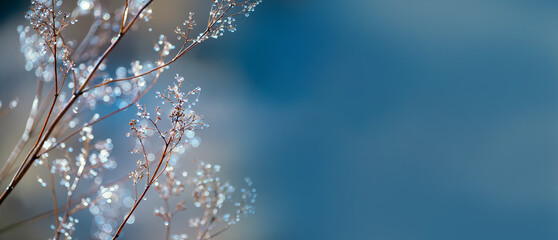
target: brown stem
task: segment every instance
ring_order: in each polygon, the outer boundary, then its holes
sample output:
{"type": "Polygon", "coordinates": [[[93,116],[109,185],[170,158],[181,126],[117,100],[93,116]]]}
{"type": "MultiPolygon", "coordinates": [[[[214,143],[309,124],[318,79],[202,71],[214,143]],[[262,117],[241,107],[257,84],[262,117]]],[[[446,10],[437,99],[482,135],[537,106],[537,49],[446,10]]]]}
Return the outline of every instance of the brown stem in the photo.
{"type": "Polygon", "coordinates": [[[47,149],[43,151],[40,152],[39,155],[49,152],[54,149],[62,143],[81,131],[83,128],[91,126],[116,114],[124,110],[125,110],[133,105],[137,102],[152,88],[159,78],[161,74],[161,70],[160,72],[158,72],[154,79],[148,87],[140,94],[134,97],[134,99],[127,105],[122,108],[116,110],[94,121],[92,121],[78,128],[65,137],[59,140],[47,149]]]}
{"type": "Polygon", "coordinates": [[[53,100],[46,118],[39,134],[37,140],[31,150],[28,154],[23,162],[18,169],[15,175],[10,184],[6,190],[0,197],[0,206],[3,202],[15,187],[21,178],[18,178],[19,174],[23,172],[24,175],[31,165],[38,156],[37,153],[40,149],[52,131],[56,123],[63,117],[59,114],[54,121],[42,139],[41,138],[51,117],[59,95],[58,86],[58,76],[56,56],[57,50],[57,37],[55,25],[54,4],[54,0],[52,0],[52,19],[53,29],[54,43],[51,50],[53,54],[54,58],[54,70],[55,94],[53,100]],[[29,158],[32,154],[34,156],[30,161],[29,158]]]}
{"type": "MultiPolygon", "coordinates": [[[[163,64],[150,70],[138,75],[130,77],[112,80],[103,82],[82,91],[86,92],[90,91],[94,89],[111,83],[129,80],[141,77],[165,68],[176,61],[186,53],[199,44],[201,42],[194,41],[185,49],[181,48],[182,51],[179,51],[175,57],[166,63],[163,64]]],[[[206,29],[200,37],[202,39],[208,34],[209,34],[217,22],[225,16],[226,12],[232,8],[232,4],[218,17],[213,22],[209,23],[206,29]]],[[[189,34],[189,29],[188,32],[189,34]]]]}
{"type": "Polygon", "coordinates": [[[50,171],[50,164],[45,159],[45,165],[49,174],[50,182],[50,188],[53,199],[54,210],[55,226],[56,231],[55,235],[55,239],[57,239],[59,234],[59,229],[58,210],[57,201],[54,183],[54,177],[52,173],[50,171]]]}
{"type": "MultiPolygon", "coordinates": [[[[0,234],[4,233],[8,231],[23,225],[44,219],[56,213],[54,208],[50,210],[46,211],[39,214],[20,221],[14,223],[0,229],[0,234]]],[[[71,212],[73,214],[79,211],[88,208],[78,208],[75,206],[79,206],[81,200],[80,199],[92,196],[95,193],[99,190],[100,185],[96,185],[91,187],[87,192],[82,194],[75,199],[79,200],[73,200],[72,204],[73,208],[71,212]]],[[[108,186],[115,184],[119,184],[129,180],[129,176],[124,176],[116,180],[108,182],[103,185],[108,186]]],[[[62,208],[65,206],[61,205],[56,208],[62,208]]]]}
{"type": "Polygon", "coordinates": [[[132,208],[129,212],[124,220],[119,227],[117,231],[112,239],[114,240],[119,237],[119,236],[125,225],[128,220],[137,207],[144,197],[151,185],[147,185],[141,196],[137,200],[133,207],[132,208]]]}
{"type": "MultiPolygon", "coordinates": [[[[79,168],[74,179],[73,183],[69,189],[69,190],[66,202],[65,213],[62,221],[63,225],[67,220],[71,213],[70,210],[71,203],[73,194],[75,191],[75,189],[80,180],[83,173],[84,167],[85,169],[85,164],[82,164],[79,168]]],[[[85,142],[86,146],[84,148],[86,149],[84,155],[84,159],[87,159],[89,155],[88,156],[89,150],[89,142],[85,142]]],[[[56,233],[55,240],[57,240],[61,232],[61,227],[60,224],[56,231],[56,233]]]]}
{"type": "Polygon", "coordinates": [[[83,93],[83,91],[98,69],[103,61],[121,40],[122,38],[136,21],[141,13],[154,1],[150,0],[140,9],[138,13],[118,35],[117,37],[97,61],[84,83],[72,96],[68,102],[55,118],[43,137],[28,155],[18,170],[7,188],[0,197],[0,206],[17,185],[32,165],[32,164],[39,156],[39,152],[45,142],[49,136],[54,130],[55,126],[59,123],[66,113],[83,93]]]}
{"type": "MultiPolygon", "coordinates": [[[[120,234],[129,218],[143,199],[149,189],[153,184],[157,178],[156,177],[160,167],[165,160],[167,156],[167,153],[169,145],[170,144],[166,144],[156,169],[153,173],[153,175],[152,179],[146,179],[146,186],[143,192],[139,198],[137,198],[135,204],[126,216],[126,217],[119,227],[117,231],[112,239],[115,240],[120,234]]],[[[147,169],[148,173],[151,170],[147,169]]],[[[137,186],[137,183],[134,183],[135,186],[137,186]]]]}

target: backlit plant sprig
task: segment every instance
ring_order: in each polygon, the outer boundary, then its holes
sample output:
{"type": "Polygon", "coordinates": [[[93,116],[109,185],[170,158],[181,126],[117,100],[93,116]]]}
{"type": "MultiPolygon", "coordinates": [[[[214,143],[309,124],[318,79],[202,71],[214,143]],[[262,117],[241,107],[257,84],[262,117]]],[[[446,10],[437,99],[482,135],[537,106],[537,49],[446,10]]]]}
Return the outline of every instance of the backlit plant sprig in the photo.
{"type": "MultiPolygon", "coordinates": [[[[86,209],[102,201],[107,196],[106,189],[112,188],[106,188],[100,185],[104,171],[116,168],[116,162],[110,156],[113,146],[111,138],[103,141],[97,141],[94,145],[92,142],[94,138],[91,127],[87,127],[81,131],[79,140],[82,146],[76,154],[73,148],[64,144],[57,148],[62,155],[58,158],[54,159],[50,158],[48,153],[44,155],[34,164],[46,166],[50,182],[48,183],[38,176],[38,181],[42,186],[50,189],[53,199],[55,221],[51,228],[55,231],[53,239],[57,239],[62,235],[66,238],[71,238],[72,233],[75,229],[75,225],[80,221],[72,216],[76,212],[86,209]],[[102,189],[103,193],[94,198],[87,196],[81,198],[81,202],[78,204],[73,203],[73,197],[81,180],[88,179],[94,180],[96,187],[102,189]],[[60,184],[66,191],[66,197],[61,209],[58,206],[58,202],[55,190],[55,176],[60,179],[60,184]]],[[[56,140],[52,139],[46,143],[45,147],[56,140]]]]}
{"type": "Polygon", "coordinates": [[[83,105],[93,110],[99,101],[111,103],[123,93],[129,93],[128,100],[124,100],[119,104],[120,108],[94,121],[86,123],[83,127],[90,126],[115,114],[132,105],[144,95],[156,81],[160,73],[194,47],[210,37],[218,37],[226,30],[235,31],[233,20],[235,16],[251,12],[261,2],[257,0],[240,1],[230,0],[219,0],[213,1],[207,26],[196,38],[190,39],[190,32],[195,24],[190,13],[185,24],[188,29],[185,34],[178,30],[179,37],[184,38],[184,44],[171,60],[165,61],[163,57],[170,54],[163,46],[162,57],[157,62],[156,67],[135,66],[141,71],[133,71],[133,76],[127,76],[125,68],[117,79],[106,77],[106,58],[135,24],[138,19],[149,20],[149,6],[154,0],[136,1],[126,0],[121,12],[112,14],[102,6],[101,1],[81,0],[71,14],[64,13],[58,10],[63,5],[61,0],[32,1],[32,6],[27,15],[30,20],[30,27],[19,27],[22,50],[27,59],[26,70],[35,70],[35,74],[38,78],[36,101],[29,114],[31,123],[10,155],[0,173],[0,180],[6,178],[23,148],[29,140],[29,132],[35,132],[36,142],[21,163],[7,188],[0,197],[0,205],[18,184],[34,161],[53,148],[42,150],[44,143],[53,136],[60,141],[52,144],[54,148],[78,133],[79,129],[69,132],[60,127],[61,123],[75,121],[83,105]],[[66,41],[62,35],[64,30],[79,17],[88,13],[92,8],[95,19],[86,37],[78,44],[72,41],[66,41]],[[106,44],[100,40],[106,40],[106,32],[111,30],[117,34],[110,39],[108,48],[98,57],[93,53],[79,55],[75,53],[82,53],[87,49],[93,49],[106,44]],[[42,86],[41,82],[54,82],[54,86],[46,98],[53,97],[50,104],[41,96],[42,86]],[[153,76],[152,84],[148,86],[141,78],[153,76]],[[108,87],[106,85],[123,81],[122,86],[108,87]],[[37,116],[47,116],[41,123],[36,122],[37,116]],[[63,87],[66,83],[71,92],[65,92],[63,87]],[[129,80],[138,79],[135,83],[130,85],[129,80]],[[59,69],[58,64],[60,60],[64,67],[59,69]],[[65,81],[68,77],[72,81],[65,81]],[[137,90],[130,90],[135,86],[137,90]],[[72,16],[76,19],[69,20],[72,16]],[[99,82],[99,76],[103,79],[99,82]],[[72,52],[73,47],[77,50],[72,52]]]}
{"type": "MultiPolygon", "coordinates": [[[[186,201],[183,199],[176,203],[174,207],[171,207],[169,202],[173,198],[178,198],[185,189],[185,182],[180,178],[186,177],[187,173],[185,172],[180,175],[176,173],[174,166],[168,166],[165,170],[165,174],[161,177],[162,179],[154,183],[154,189],[158,192],[159,198],[163,200],[163,206],[159,207],[154,210],[154,215],[162,219],[166,234],[165,235],[165,239],[170,239],[171,237],[170,232],[172,219],[176,216],[177,213],[181,212],[186,210],[186,201]]],[[[180,238],[186,239],[188,234],[182,234],[180,235],[172,235],[173,239],[180,238]]],[[[175,165],[171,163],[170,165],[175,165]]]]}
{"type": "Polygon", "coordinates": [[[254,204],[257,196],[256,189],[252,187],[252,180],[245,177],[246,187],[240,189],[240,199],[236,199],[234,196],[236,188],[228,182],[222,182],[220,177],[216,176],[220,171],[220,165],[214,165],[203,162],[198,162],[195,174],[188,179],[188,183],[193,187],[192,195],[195,207],[204,209],[201,217],[190,218],[189,222],[189,226],[197,230],[197,240],[207,240],[215,237],[221,234],[238,222],[240,218],[255,213],[255,209],[254,204]],[[222,213],[227,203],[231,204],[236,210],[231,213],[222,213]]]}
{"type": "MultiPolygon", "coordinates": [[[[134,203],[133,197],[129,190],[117,184],[113,184],[106,187],[101,187],[98,191],[96,201],[92,201],[91,205],[89,208],[89,212],[94,216],[92,225],[91,238],[94,239],[111,239],[116,231],[116,228],[122,219],[123,214],[125,214],[134,203]]],[[[127,223],[133,223],[136,219],[130,218],[127,223]]]]}
{"type": "Polygon", "coordinates": [[[133,119],[130,123],[130,132],[128,136],[136,137],[137,143],[135,148],[132,152],[141,156],[137,163],[137,169],[131,172],[130,175],[134,185],[134,204],[116,232],[114,238],[117,238],[128,220],[141,202],[150,188],[155,185],[160,190],[159,185],[157,181],[161,175],[168,171],[169,163],[176,149],[181,148],[186,139],[185,134],[189,131],[193,131],[200,127],[204,126],[202,116],[196,114],[192,108],[191,101],[197,101],[197,95],[201,89],[197,88],[186,93],[181,92],[181,88],[184,78],[177,74],[175,84],[168,87],[166,91],[157,93],[158,98],[162,99],[164,104],[169,104],[172,108],[168,116],[165,118],[170,125],[167,130],[163,130],[161,126],[161,121],[164,116],[160,107],[155,108],[156,115],[153,117],[147,112],[144,106],[137,104],[138,111],[137,115],[139,119],[133,119]],[[145,140],[154,135],[162,141],[162,149],[160,153],[156,155],[147,151],[145,140]],[[145,183],[145,187],[138,193],[138,185],[143,179],[145,183]],[[193,96],[195,100],[189,99],[193,96]]]}
{"type": "Polygon", "coordinates": [[[193,138],[196,128],[205,126],[201,117],[191,109],[198,99],[200,89],[198,88],[186,93],[180,91],[184,78],[178,75],[176,77],[177,83],[168,87],[166,91],[158,94],[158,98],[163,99],[163,104],[167,104],[173,107],[166,119],[170,122],[169,130],[164,130],[160,127],[163,114],[160,107],[156,107],[156,116],[152,117],[146,110],[144,106],[138,104],[138,114],[139,120],[131,120],[131,131],[127,136],[134,136],[137,140],[137,146],[132,152],[142,156],[137,162],[137,169],[130,174],[134,184],[135,196],[134,205],[120,227],[115,239],[137,206],[141,202],[151,186],[157,191],[159,196],[163,201],[163,206],[154,209],[154,215],[162,219],[166,234],[166,239],[187,239],[188,233],[170,235],[171,222],[177,213],[186,210],[186,200],[182,199],[172,209],[169,203],[171,198],[181,198],[187,182],[192,188],[192,202],[194,207],[203,209],[203,216],[188,219],[188,225],[195,230],[196,239],[203,240],[210,239],[220,234],[239,221],[241,217],[254,213],[254,205],[257,194],[250,179],[246,178],[247,187],[240,189],[240,199],[234,199],[235,187],[228,182],[223,182],[217,175],[222,167],[198,161],[194,176],[189,177],[186,171],[177,174],[179,164],[175,161],[171,161],[173,154],[180,154],[187,140],[193,138]],[[152,137],[158,138],[164,142],[160,157],[146,150],[146,140],[152,137]],[[221,213],[227,203],[237,209],[231,213],[221,213]],[[138,198],[138,183],[145,178],[145,187],[138,198]]]}
{"type": "MultiPolygon", "coordinates": [[[[158,107],[152,117],[138,102],[157,82],[164,70],[202,42],[210,38],[218,38],[226,32],[236,32],[236,17],[241,15],[248,16],[261,1],[257,0],[212,0],[207,23],[198,29],[194,13],[188,13],[182,26],[175,29],[178,44],[161,34],[152,48],[159,56],[151,61],[130,60],[129,66],[109,66],[108,57],[130,31],[137,30],[139,21],[149,21],[152,17],[151,4],[159,2],[155,0],[122,0],[122,6],[111,10],[107,0],[77,0],[69,5],[60,0],[32,0],[26,15],[29,25],[17,27],[26,70],[34,74],[37,82],[35,92],[24,130],[0,170],[0,184],[12,176],[11,180],[0,197],[1,206],[32,166],[45,166],[49,177],[46,181],[38,175],[39,183],[50,191],[53,201],[53,209],[0,230],[0,234],[16,226],[41,218],[53,216],[54,239],[70,239],[80,221],[73,215],[78,211],[88,209],[95,219],[93,237],[103,239],[118,237],[125,224],[133,222],[133,213],[151,186],[161,193],[162,199],[179,196],[184,189],[185,180],[177,180],[175,161],[184,150],[187,140],[194,147],[200,144],[193,130],[205,126],[201,117],[191,110],[199,95],[199,87],[187,93],[179,91],[184,79],[178,75],[176,84],[157,96],[172,107],[172,111],[167,115],[158,107]],[[134,105],[139,107],[138,119],[132,121],[130,135],[137,139],[136,153],[140,154],[136,170],[130,174],[135,190],[128,190],[120,185],[128,176],[106,183],[103,178],[105,171],[116,168],[116,161],[110,157],[112,149],[112,139],[95,140],[92,126],[134,105]],[[82,24],[90,24],[84,38],[77,40],[69,39],[67,33],[78,21],[82,24]],[[163,148],[157,153],[150,153],[143,142],[153,135],[161,140],[163,148]],[[101,107],[111,109],[108,114],[102,115],[94,111],[101,107]],[[123,209],[129,210],[122,223],[120,213],[123,209]],[[169,120],[164,125],[159,122],[165,119],[169,120]],[[161,176],[166,182],[158,181],[161,176]],[[146,183],[139,187],[139,182],[146,183]]],[[[6,107],[0,109],[0,119],[17,105],[17,98],[6,107]]],[[[167,206],[165,214],[160,216],[169,223],[173,216],[167,206]]],[[[175,212],[185,210],[185,201],[175,207],[175,212]]],[[[217,217],[210,225],[220,221],[217,217]]],[[[173,234],[173,238],[186,236],[173,234]]],[[[208,234],[211,228],[206,223],[208,234]]]]}
{"type": "Polygon", "coordinates": [[[163,206],[159,207],[154,210],[154,215],[162,219],[166,234],[166,239],[179,240],[188,239],[189,233],[197,239],[202,240],[211,239],[223,233],[239,221],[243,217],[255,213],[255,209],[254,205],[257,195],[255,188],[252,187],[252,182],[250,178],[244,178],[247,186],[237,191],[235,187],[228,182],[223,182],[218,175],[221,170],[221,165],[214,165],[201,161],[196,161],[196,168],[190,176],[184,170],[180,175],[178,163],[174,163],[165,169],[165,173],[159,181],[155,182],[154,187],[163,201],[163,206]],[[192,190],[191,194],[192,198],[190,203],[195,208],[202,209],[202,216],[188,218],[187,225],[194,231],[187,231],[181,230],[182,234],[170,234],[172,222],[178,212],[186,211],[187,202],[182,195],[186,188],[188,184],[192,190]],[[171,207],[170,200],[173,198],[178,200],[174,207],[171,207]]]}
{"type": "MultiPolygon", "coordinates": [[[[58,10],[62,5],[62,1],[33,1],[32,6],[27,15],[31,25],[27,27],[18,27],[20,34],[20,39],[25,39],[22,43],[22,50],[27,59],[26,70],[35,70],[35,74],[38,78],[37,93],[30,114],[26,130],[0,172],[0,180],[2,180],[9,174],[14,163],[30,138],[31,133],[35,133],[35,143],[21,163],[8,187],[0,197],[1,204],[16,186],[36,160],[76,134],[80,132],[82,128],[87,127],[120,111],[120,109],[87,124],[76,130],[65,128],[63,123],[74,127],[80,112],[80,106],[88,106],[90,110],[94,108],[98,99],[102,99],[106,102],[110,101],[112,91],[103,91],[99,97],[91,98],[91,94],[83,91],[98,76],[107,68],[104,62],[107,56],[136,21],[139,16],[137,15],[131,20],[120,22],[120,29],[110,45],[100,57],[93,57],[89,59],[82,59],[82,63],[77,64],[72,61],[70,50],[74,44],[66,41],[62,35],[62,31],[68,26],[65,22],[69,15],[58,10]],[[41,97],[42,82],[54,82],[52,89],[45,97],[41,97]],[[44,148],[46,142],[52,139],[63,139],[52,144],[50,148],[44,148]],[[69,91],[63,91],[67,82],[69,91]],[[59,60],[64,64],[59,68],[59,60]],[[48,104],[48,98],[53,100],[48,104]],[[61,21],[59,15],[63,15],[61,21]],[[73,81],[65,81],[70,78],[73,81]],[[30,29],[34,29],[34,34],[30,29]]],[[[137,96],[141,96],[146,92],[132,91],[137,96]]],[[[148,1],[141,9],[145,9],[153,1],[148,1]]],[[[96,34],[92,34],[93,39],[96,34]]]]}

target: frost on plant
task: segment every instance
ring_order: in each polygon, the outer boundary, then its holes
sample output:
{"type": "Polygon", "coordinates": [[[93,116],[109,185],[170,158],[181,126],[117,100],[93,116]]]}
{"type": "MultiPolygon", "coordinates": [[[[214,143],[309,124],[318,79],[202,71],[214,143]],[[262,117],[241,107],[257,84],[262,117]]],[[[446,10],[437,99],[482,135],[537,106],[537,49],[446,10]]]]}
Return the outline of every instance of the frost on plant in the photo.
{"type": "MultiPolygon", "coordinates": [[[[182,158],[188,146],[197,148],[201,142],[195,131],[206,127],[202,116],[193,110],[202,88],[195,88],[186,92],[182,90],[184,78],[176,74],[175,82],[164,91],[155,93],[162,105],[151,110],[139,102],[155,85],[163,73],[195,47],[207,40],[220,38],[224,33],[236,31],[236,18],[250,15],[261,0],[224,0],[202,1],[210,6],[209,14],[201,14],[203,21],[197,21],[198,14],[190,12],[176,18],[185,19],[181,25],[173,28],[175,36],[157,35],[147,50],[156,52],[156,58],[143,60],[133,59],[122,65],[116,65],[107,59],[130,32],[139,30],[138,23],[148,24],[153,17],[152,5],[165,2],[152,0],[122,0],[119,7],[108,7],[116,4],[112,1],[92,0],[63,1],[59,0],[33,0],[25,16],[29,24],[17,27],[20,43],[20,49],[25,61],[22,69],[32,73],[36,80],[36,89],[23,131],[0,170],[0,183],[7,187],[0,197],[0,209],[13,191],[18,191],[18,183],[28,175],[30,167],[40,172],[35,178],[39,185],[52,197],[52,209],[44,213],[50,218],[51,239],[72,239],[78,229],[91,229],[91,237],[97,239],[115,239],[123,233],[126,225],[136,223],[134,213],[142,210],[141,205],[150,189],[158,193],[162,206],[154,210],[155,216],[162,220],[167,239],[209,239],[222,233],[245,215],[253,213],[256,194],[250,179],[246,179],[247,186],[239,190],[219,178],[220,166],[198,161],[189,175],[182,158]],[[95,125],[133,106],[138,108],[137,116],[131,121],[128,137],[136,140],[130,158],[116,159],[113,154],[114,148],[113,138],[95,138],[95,125]],[[106,174],[118,168],[118,162],[135,162],[136,169],[116,179],[105,179],[106,174]],[[73,40],[70,34],[77,22],[87,25],[86,35],[73,40]],[[203,210],[201,215],[183,219],[176,219],[179,212],[189,213],[189,207],[203,210]],[[81,211],[90,213],[92,226],[84,226],[76,214],[81,211]],[[173,206],[168,203],[177,201],[173,206]]],[[[6,105],[0,104],[0,119],[11,112],[19,102],[15,95],[6,105]]],[[[0,228],[0,235],[13,228],[0,228]]],[[[25,221],[13,226],[25,227],[25,221]]],[[[34,221],[38,216],[31,216],[29,221],[34,221]]],[[[158,32],[149,27],[148,32],[158,32]]]]}
{"type": "Polygon", "coordinates": [[[208,163],[199,162],[194,176],[190,177],[188,181],[193,187],[194,190],[192,194],[195,207],[203,209],[203,216],[192,218],[188,221],[190,227],[197,229],[197,239],[210,239],[222,233],[234,224],[241,220],[239,218],[255,213],[255,209],[253,205],[257,196],[256,189],[252,187],[252,180],[249,178],[245,178],[246,187],[240,189],[239,197],[235,198],[236,188],[228,182],[222,182],[219,176],[216,175],[220,172],[220,165],[212,165],[208,163]],[[223,212],[223,209],[226,204],[232,205],[236,210],[229,212],[223,212]]]}

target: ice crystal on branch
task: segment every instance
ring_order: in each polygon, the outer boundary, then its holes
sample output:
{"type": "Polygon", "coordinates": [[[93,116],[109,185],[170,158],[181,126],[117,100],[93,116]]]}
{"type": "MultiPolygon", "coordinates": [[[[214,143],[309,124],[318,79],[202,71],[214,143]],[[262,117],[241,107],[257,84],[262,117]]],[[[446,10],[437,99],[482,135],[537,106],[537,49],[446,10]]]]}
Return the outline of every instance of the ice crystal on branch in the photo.
{"type": "Polygon", "coordinates": [[[165,119],[169,126],[167,130],[162,129],[160,121],[163,120],[163,114],[160,106],[155,109],[156,114],[153,118],[143,105],[135,104],[138,109],[137,115],[138,119],[131,120],[130,125],[130,132],[126,135],[135,137],[137,141],[135,149],[131,152],[141,154],[143,158],[137,161],[137,169],[129,175],[133,180],[135,185],[146,175],[152,179],[147,179],[148,184],[153,184],[157,178],[162,172],[161,163],[166,167],[170,158],[177,148],[180,148],[186,139],[184,136],[186,132],[193,131],[199,127],[204,126],[203,119],[201,115],[196,114],[189,102],[191,102],[190,98],[200,93],[200,87],[185,93],[181,92],[183,78],[177,75],[177,82],[173,86],[169,86],[165,92],[157,92],[157,97],[161,99],[163,104],[170,105],[171,109],[169,114],[165,119]],[[145,146],[146,139],[154,133],[163,141],[163,151],[156,169],[152,170],[148,165],[154,160],[150,158],[145,146]]]}
{"type": "MultiPolygon", "coordinates": [[[[137,140],[137,146],[133,152],[143,155],[137,162],[137,169],[129,174],[133,180],[135,191],[135,206],[137,206],[151,186],[159,193],[159,197],[163,200],[164,205],[154,210],[154,215],[162,219],[167,233],[167,239],[170,238],[170,224],[176,213],[186,210],[186,200],[181,200],[172,208],[169,203],[172,198],[178,198],[185,189],[185,182],[189,183],[193,187],[192,200],[195,207],[204,209],[203,216],[189,219],[189,226],[197,230],[197,239],[208,239],[221,233],[240,220],[240,217],[254,213],[253,205],[257,194],[249,178],[246,179],[247,187],[240,190],[240,199],[234,199],[235,189],[229,182],[223,182],[216,175],[222,167],[198,161],[198,167],[193,176],[187,178],[188,173],[177,174],[178,163],[170,161],[171,157],[186,139],[190,139],[195,136],[194,131],[198,127],[204,125],[201,117],[193,111],[192,107],[198,99],[200,89],[197,88],[186,93],[182,92],[181,88],[184,78],[177,74],[175,83],[167,88],[165,92],[158,92],[157,97],[162,99],[163,103],[171,107],[170,113],[164,118],[160,106],[155,109],[156,114],[153,118],[142,105],[137,105],[138,110],[137,114],[138,118],[131,121],[131,130],[128,136],[134,136],[137,140]],[[149,138],[148,132],[153,132],[164,142],[160,156],[150,158],[151,153],[146,150],[146,142],[149,138]],[[230,213],[220,213],[227,202],[237,210],[230,213]],[[171,123],[167,130],[161,130],[161,122],[165,119],[171,123]],[[138,183],[145,178],[146,184],[142,191],[138,191],[138,183]],[[190,100],[196,96],[194,102],[190,100]],[[164,170],[160,170],[162,165],[164,170]]],[[[188,235],[187,234],[172,235],[172,239],[179,239],[188,235]]],[[[133,207],[128,216],[134,212],[133,207]]]]}
{"type": "Polygon", "coordinates": [[[33,0],[31,3],[31,8],[26,14],[26,19],[30,21],[30,25],[42,38],[49,47],[53,47],[57,42],[57,36],[68,26],[75,23],[78,20],[70,18],[70,13],[58,11],[58,8],[62,5],[62,1],[58,0],[56,1],[52,0],[52,1],[45,0],[41,1],[33,0]]]}

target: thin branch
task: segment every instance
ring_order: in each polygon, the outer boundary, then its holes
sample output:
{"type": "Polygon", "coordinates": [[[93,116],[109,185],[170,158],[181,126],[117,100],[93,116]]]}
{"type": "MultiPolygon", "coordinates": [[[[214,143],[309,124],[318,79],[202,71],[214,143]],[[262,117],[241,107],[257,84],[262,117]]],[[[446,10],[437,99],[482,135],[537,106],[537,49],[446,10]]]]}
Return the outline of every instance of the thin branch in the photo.
{"type": "MultiPolygon", "coordinates": [[[[53,199],[54,211],[55,225],[55,229],[57,229],[57,235],[59,234],[58,229],[59,229],[58,210],[56,194],[54,182],[54,177],[52,173],[50,168],[51,168],[48,162],[48,160],[45,160],[45,165],[47,168],[50,180],[50,188],[53,199]]],[[[54,238],[57,239],[57,237],[54,238]]]]}
{"type": "MultiPolygon", "coordinates": [[[[136,200],[133,206],[119,227],[112,239],[114,240],[118,238],[126,223],[133,213],[137,207],[141,202],[148,191],[153,184],[156,179],[155,176],[156,176],[161,165],[164,160],[165,160],[167,153],[169,145],[167,144],[166,144],[156,169],[153,173],[153,176],[151,180],[150,179],[146,179],[146,185],[143,192],[139,198],[136,198],[136,200]]],[[[137,185],[136,183],[133,184],[137,185]]]]}
{"type": "Polygon", "coordinates": [[[47,149],[39,153],[39,155],[41,155],[45,153],[47,153],[59,146],[59,145],[78,133],[85,128],[91,126],[112,116],[118,113],[127,109],[133,105],[137,102],[152,88],[159,78],[162,72],[158,72],[154,79],[151,83],[144,91],[139,94],[136,95],[130,103],[125,106],[114,111],[106,115],[88,123],[78,128],[68,135],[59,140],[55,143],[53,144],[47,149]]]}
{"type": "MultiPolygon", "coordinates": [[[[145,72],[141,74],[130,77],[105,81],[82,91],[87,92],[102,86],[112,83],[123,81],[131,80],[137,78],[142,77],[154,72],[165,68],[176,61],[200,43],[200,41],[193,41],[187,48],[180,51],[169,61],[163,64],[145,72]]],[[[206,29],[200,37],[200,39],[204,39],[213,29],[216,23],[224,17],[225,17],[225,13],[231,9],[233,5],[231,5],[214,21],[208,25],[206,29]]],[[[189,29],[188,32],[189,34],[189,29]]]]}
{"type": "MultiPolygon", "coordinates": [[[[0,234],[7,232],[23,225],[41,220],[51,216],[56,213],[54,208],[50,210],[46,211],[31,217],[19,221],[9,225],[0,229],[0,234]]],[[[96,193],[99,189],[101,185],[94,185],[85,193],[79,196],[77,199],[85,198],[91,196],[96,193]]],[[[104,184],[106,186],[114,185],[115,184],[119,184],[129,180],[128,176],[124,176],[118,179],[104,184]]],[[[73,214],[78,211],[82,210],[87,208],[76,208],[80,203],[81,200],[74,200],[72,203],[74,209],[70,212],[73,214]]],[[[56,207],[59,208],[64,208],[64,204],[56,207]]]]}
{"type": "Polygon", "coordinates": [[[145,8],[153,2],[153,0],[149,0],[140,10],[138,13],[118,35],[116,38],[108,48],[97,61],[86,79],[84,83],[72,97],[56,117],[42,139],[35,146],[18,170],[9,185],[0,197],[0,206],[17,185],[32,165],[32,164],[38,157],[39,152],[46,140],[53,131],[55,127],[60,121],[71,107],[83,93],[83,91],[104,60],[112,51],[121,40],[122,38],[136,21],[145,8]]]}
{"type": "Polygon", "coordinates": [[[18,142],[12,151],[6,162],[0,171],[0,185],[2,181],[3,181],[10,171],[17,158],[21,152],[23,148],[28,141],[32,133],[34,124],[37,116],[37,112],[39,108],[39,102],[41,98],[42,88],[42,83],[41,79],[37,79],[37,88],[35,97],[32,104],[24,131],[18,142]]]}

